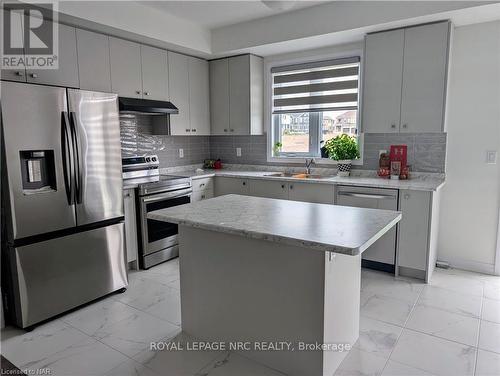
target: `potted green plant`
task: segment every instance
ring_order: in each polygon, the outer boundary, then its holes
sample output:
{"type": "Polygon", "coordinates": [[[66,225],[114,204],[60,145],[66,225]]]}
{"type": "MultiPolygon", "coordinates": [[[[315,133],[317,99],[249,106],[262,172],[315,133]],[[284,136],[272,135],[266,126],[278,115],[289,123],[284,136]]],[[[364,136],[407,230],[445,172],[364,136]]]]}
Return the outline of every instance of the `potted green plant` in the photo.
{"type": "Polygon", "coordinates": [[[325,147],[328,153],[329,158],[338,162],[338,176],[350,176],[351,166],[352,160],[357,159],[361,156],[360,155],[357,143],[355,137],[350,136],[345,134],[343,134],[329,140],[325,142],[325,147]]]}
{"type": "Polygon", "coordinates": [[[283,146],[281,142],[276,142],[273,147],[274,156],[275,155],[279,155],[279,154],[281,151],[282,146],[283,146]]]}

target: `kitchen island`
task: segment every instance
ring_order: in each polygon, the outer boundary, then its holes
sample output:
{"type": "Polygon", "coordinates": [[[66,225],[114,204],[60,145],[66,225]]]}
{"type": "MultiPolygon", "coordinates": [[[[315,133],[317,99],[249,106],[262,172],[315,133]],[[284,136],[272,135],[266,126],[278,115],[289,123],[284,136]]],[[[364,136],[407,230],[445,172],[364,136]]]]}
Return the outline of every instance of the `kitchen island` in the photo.
{"type": "Polygon", "coordinates": [[[358,337],[359,328],[360,281],[361,253],[401,220],[401,213],[393,211],[366,209],[234,195],[228,195],[153,212],[147,215],[152,219],[179,224],[181,302],[182,330],[188,334],[202,341],[222,341],[246,347],[238,349],[246,356],[289,375],[332,375],[358,337]]]}

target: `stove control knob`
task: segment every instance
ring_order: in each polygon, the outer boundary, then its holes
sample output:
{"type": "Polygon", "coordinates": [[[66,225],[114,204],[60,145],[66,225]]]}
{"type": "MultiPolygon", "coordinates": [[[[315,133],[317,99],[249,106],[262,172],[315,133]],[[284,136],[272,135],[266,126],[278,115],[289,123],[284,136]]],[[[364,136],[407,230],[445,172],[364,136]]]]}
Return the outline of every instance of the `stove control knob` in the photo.
{"type": "Polygon", "coordinates": [[[156,163],[157,159],[156,157],[152,157],[151,159],[154,163],[155,161],[156,163]]]}
{"type": "Polygon", "coordinates": [[[150,157],[146,157],[146,162],[150,162],[151,161],[150,157]]]}

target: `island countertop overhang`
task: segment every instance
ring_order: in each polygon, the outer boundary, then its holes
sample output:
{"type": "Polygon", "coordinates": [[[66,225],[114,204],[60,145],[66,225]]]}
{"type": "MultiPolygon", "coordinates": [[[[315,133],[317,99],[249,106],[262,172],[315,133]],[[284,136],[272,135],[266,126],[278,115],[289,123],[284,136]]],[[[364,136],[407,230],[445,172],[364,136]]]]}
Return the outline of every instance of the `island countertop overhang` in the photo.
{"type": "Polygon", "coordinates": [[[360,254],[400,221],[402,217],[401,212],[386,210],[358,208],[324,204],[320,204],[237,195],[231,194],[180,206],[155,211],[148,214],[148,218],[155,220],[169,222],[200,229],[225,233],[308,248],[314,250],[324,251],[355,256],[360,254]]]}

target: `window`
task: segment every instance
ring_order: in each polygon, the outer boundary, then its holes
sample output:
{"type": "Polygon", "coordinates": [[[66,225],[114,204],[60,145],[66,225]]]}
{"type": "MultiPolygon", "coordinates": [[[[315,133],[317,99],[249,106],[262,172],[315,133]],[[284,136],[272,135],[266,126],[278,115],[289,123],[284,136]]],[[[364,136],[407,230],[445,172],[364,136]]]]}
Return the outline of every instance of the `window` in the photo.
{"type": "Polygon", "coordinates": [[[272,80],[272,118],[273,124],[272,135],[273,157],[319,157],[322,143],[343,133],[353,136],[357,136],[359,65],[359,57],[324,61],[271,68],[272,80]]]}

